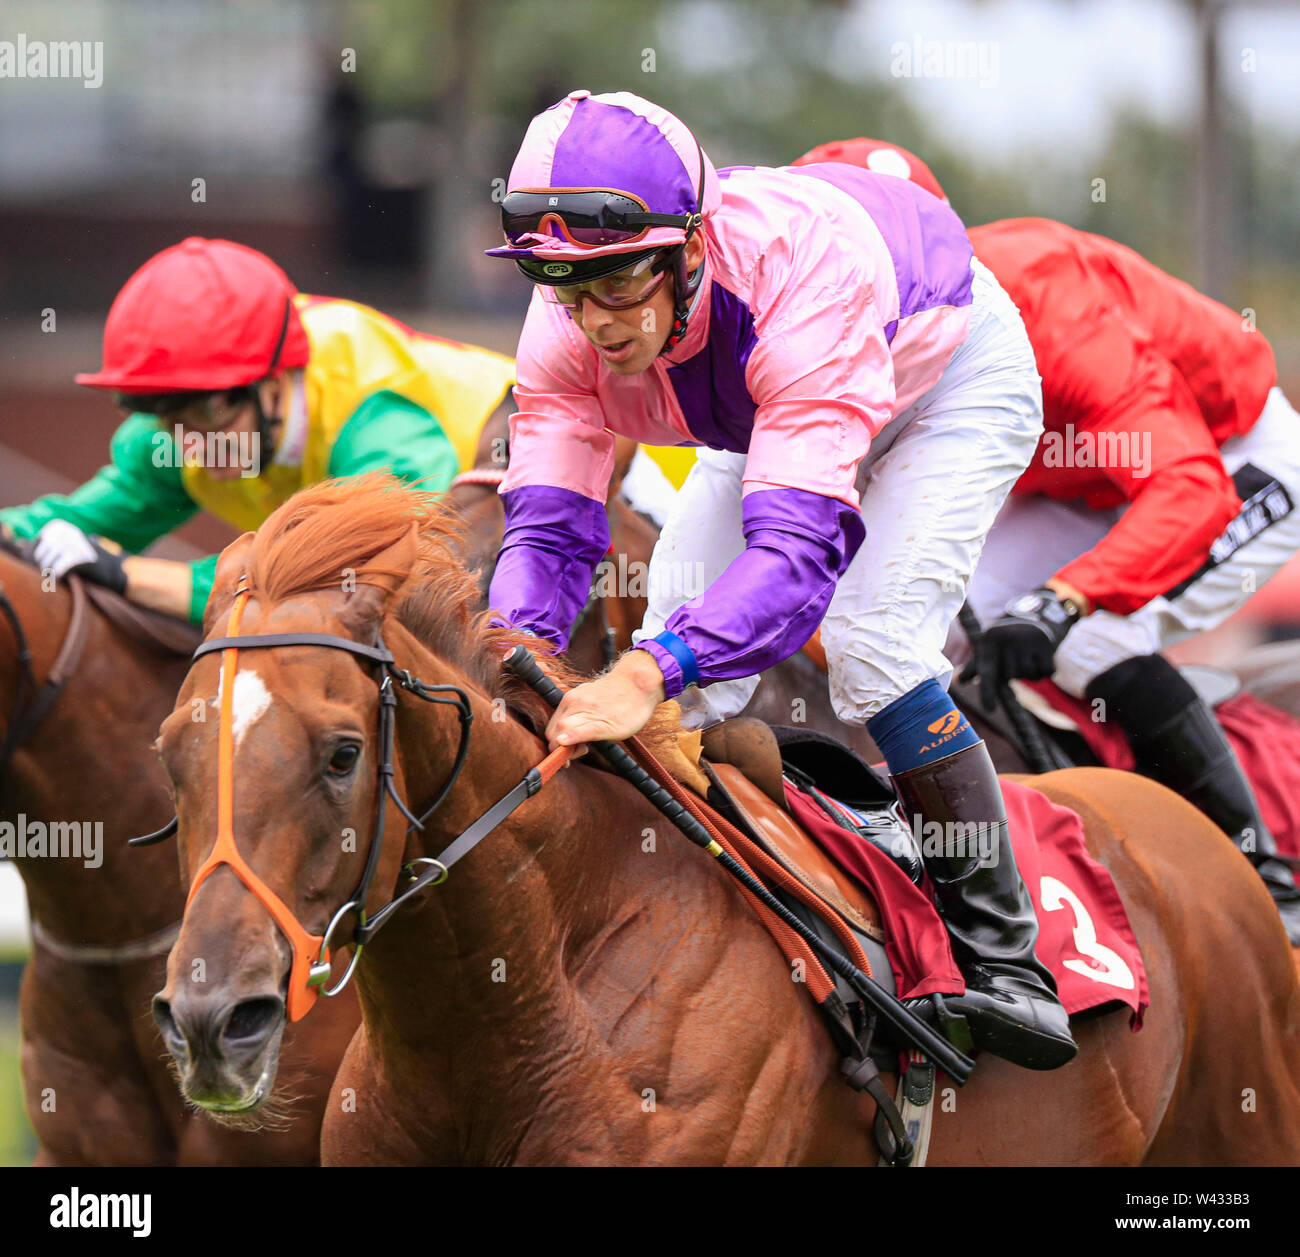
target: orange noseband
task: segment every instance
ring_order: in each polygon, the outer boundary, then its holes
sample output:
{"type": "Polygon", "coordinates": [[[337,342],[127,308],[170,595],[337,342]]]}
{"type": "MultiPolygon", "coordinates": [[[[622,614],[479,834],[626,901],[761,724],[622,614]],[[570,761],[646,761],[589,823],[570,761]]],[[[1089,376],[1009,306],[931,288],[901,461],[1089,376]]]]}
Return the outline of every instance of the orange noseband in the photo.
{"type": "MultiPolygon", "coordinates": [[[[321,949],[325,936],[310,935],[280,898],[247,863],[236,847],[233,830],[233,695],[238,649],[229,647],[221,652],[221,697],[218,736],[218,808],[217,835],[213,849],[195,877],[186,902],[187,910],[202,883],[222,864],[230,866],[254,896],[267,909],[292,948],[292,961],[288,984],[287,1015],[292,1023],[301,1019],[317,1001],[320,983],[329,978],[329,952],[321,949]]],[[[242,586],[236,594],[228,628],[229,636],[237,636],[250,590],[242,586]]]]}

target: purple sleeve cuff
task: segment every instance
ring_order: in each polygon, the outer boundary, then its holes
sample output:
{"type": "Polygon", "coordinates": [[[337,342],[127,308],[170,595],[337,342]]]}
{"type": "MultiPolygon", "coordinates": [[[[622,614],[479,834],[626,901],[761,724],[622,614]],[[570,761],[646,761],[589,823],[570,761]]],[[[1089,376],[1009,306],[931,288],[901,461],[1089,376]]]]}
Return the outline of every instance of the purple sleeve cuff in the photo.
{"type": "MultiPolygon", "coordinates": [[[[797,652],[819,627],[837,583],[864,540],[865,532],[859,510],[835,499],[791,487],[754,491],[744,498],[743,520],[746,548],[703,593],[670,615],[665,628],[685,644],[698,666],[699,684],[757,674],[797,652]]],[[[652,651],[668,682],[668,666],[657,651],[652,651]]],[[[664,656],[673,656],[660,644],[664,656]]]]}
{"type": "Polygon", "coordinates": [[[574,621],[589,597],[594,568],[610,545],[605,505],[572,491],[548,486],[524,486],[502,494],[506,515],[504,538],[489,591],[489,605],[509,623],[555,643],[560,650],[566,649],[574,621]]]}

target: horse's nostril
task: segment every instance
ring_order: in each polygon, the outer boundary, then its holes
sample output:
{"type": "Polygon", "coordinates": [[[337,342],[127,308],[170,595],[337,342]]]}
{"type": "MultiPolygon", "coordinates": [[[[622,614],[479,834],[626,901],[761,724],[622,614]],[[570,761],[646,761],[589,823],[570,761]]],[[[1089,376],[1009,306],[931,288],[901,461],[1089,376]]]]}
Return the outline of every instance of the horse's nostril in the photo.
{"type": "Polygon", "coordinates": [[[282,1002],[274,998],[264,997],[244,1001],[238,1004],[228,1018],[221,1037],[227,1041],[265,1038],[270,1034],[278,1020],[283,1016],[284,1010],[282,1002]]]}
{"type": "Polygon", "coordinates": [[[155,998],[152,1007],[153,1015],[165,1044],[170,1050],[184,1052],[186,1048],[186,1041],[175,1020],[170,1004],[162,998],[155,998]]]}

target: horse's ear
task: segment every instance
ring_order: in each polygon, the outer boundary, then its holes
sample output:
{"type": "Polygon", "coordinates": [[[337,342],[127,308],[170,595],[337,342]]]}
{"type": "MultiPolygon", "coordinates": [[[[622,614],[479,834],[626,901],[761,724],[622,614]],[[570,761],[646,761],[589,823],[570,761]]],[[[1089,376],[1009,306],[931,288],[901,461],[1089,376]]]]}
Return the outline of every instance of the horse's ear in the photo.
{"type": "Polygon", "coordinates": [[[241,576],[246,572],[249,555],[255,534],[247,531],[225,548],[218,559],[213,585],[204,614],[203,622],[205,634],[210,633],[213,625],[229,608],[241,576]]]}
{"type": "Polygon", "coordinates": [[[367,572],[349,580],[345,574],[345,601],[340,617],[347,632],[358,639],[368,636],[370,629],[382,619],[395,595],[411,574],[417,559],[419,543],[418,523],[412,521],[411,526],[398,541],[374,557],[367,566],[367,572]]]}

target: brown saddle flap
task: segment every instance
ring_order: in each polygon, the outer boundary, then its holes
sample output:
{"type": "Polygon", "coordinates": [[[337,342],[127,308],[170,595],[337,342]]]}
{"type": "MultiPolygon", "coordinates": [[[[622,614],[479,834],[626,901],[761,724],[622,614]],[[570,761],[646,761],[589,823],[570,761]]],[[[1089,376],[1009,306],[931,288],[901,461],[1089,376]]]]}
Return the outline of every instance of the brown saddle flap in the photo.
{"type": "Polygon", "coordinates": [[[752,783],[732,764],[715,764],[702,760],[701,765],[717,789],[726,797],[750,831],[763,847],[791,873],[813,889],[857,928],[878,941],[884,940],[878,908],[870,894],[849,874],[840,868],[803,830],[785,810],[776,806],[766,794],[752,783]]]}
{"type": "Polygon", "coordinates": [[[192,654],[203,639],[202,629],[185,621],[141,607],[103,587],[86,581],[85,590],[91,601],[107,619],[131,637],[157,652],[185,657],[192,654]]]}

